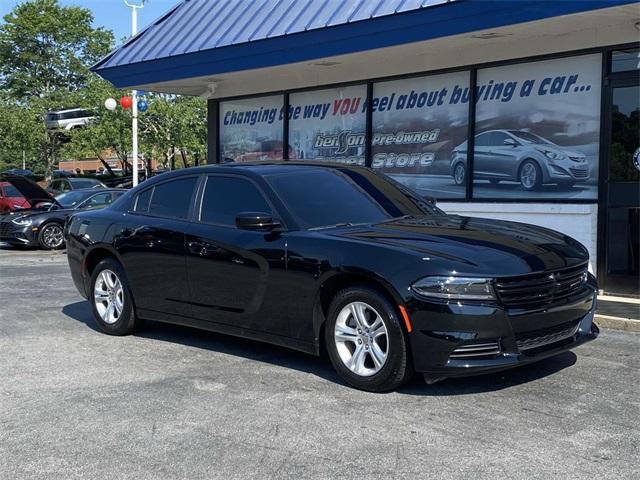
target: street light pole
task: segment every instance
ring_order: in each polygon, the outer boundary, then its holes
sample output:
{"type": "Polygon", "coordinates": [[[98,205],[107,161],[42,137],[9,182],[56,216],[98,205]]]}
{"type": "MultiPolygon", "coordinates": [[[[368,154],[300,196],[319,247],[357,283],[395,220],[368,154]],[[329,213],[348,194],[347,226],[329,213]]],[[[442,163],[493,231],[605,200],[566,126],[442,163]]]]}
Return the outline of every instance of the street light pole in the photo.
{"type": "MultiPolygon", "coordinates": [[[[133,176],[132,181],[133,187],[137,186],[139,182],[138,175],[138,118],[137,95],[137,91],[133,89],[131,94],[132,100],[132,158],[133,176]]],[[[145,0],[141,0],[140,4],[131,3],[126,0],[123,0],[125,4],[132,9],[131,22],[132,37],[137,34],[137,10],[143,8],[145,0]]]]}

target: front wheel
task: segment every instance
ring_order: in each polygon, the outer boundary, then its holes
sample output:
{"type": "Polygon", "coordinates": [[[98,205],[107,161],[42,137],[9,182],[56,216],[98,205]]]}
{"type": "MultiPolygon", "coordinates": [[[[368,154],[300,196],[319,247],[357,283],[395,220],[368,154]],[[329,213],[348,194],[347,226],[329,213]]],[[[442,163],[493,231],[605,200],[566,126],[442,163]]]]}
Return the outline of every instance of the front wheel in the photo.
{"type": "Polygon", "coordinates": [[[364,287],[354,287],[338,292],[329,309],[325,331],[325,342],[328,354],[336,371],[348,384],[359,389],[375,392],[391,391],[403,384],[412,374],[405,338],[396,311],[386,298],[375,291],[364,287]]]}
{"type": "Polygon", "coordinates": [[[521,185],[525,190],[530,191],[538,189],[542,183],[542,173],[540,168],[536,162],[532,160],[526,160],[522,165],[520,171],[520,181],[521,185]]]}
{"type": "Polygon", "coordinates": [[[54,250],[62,248],[65,244],[62,224],[55,222],[51,222],[44,225],[41,229],[38,238],[38,243],[43,249],[50,250],[54,250]]]}
{"type": "Polygon", "coordinates": [[[103,332],[113,335],[125,335],[133,333],[140,325],[140,321],[136,317],[132,297],[123,268],[115,259],[107,258],[97,265],[91,277],[91,295],[89,299],[96,322],[103,332]]]}

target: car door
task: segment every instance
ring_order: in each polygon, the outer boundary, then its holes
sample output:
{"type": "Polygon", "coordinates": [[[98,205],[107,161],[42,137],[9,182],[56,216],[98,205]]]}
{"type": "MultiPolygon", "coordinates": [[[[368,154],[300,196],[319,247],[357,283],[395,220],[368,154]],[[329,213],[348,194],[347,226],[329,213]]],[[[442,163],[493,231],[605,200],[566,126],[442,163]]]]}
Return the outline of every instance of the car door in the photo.
{"type": "Polygon", "coordinates": [[[511,177],[515,166],[517,166],[517,155],[519,151],[519,143],[505,132],[497,131],[491,134],[489,151],[490,159],[488,165],[489,170],[493,172],[496,178],[501,177],[511,177]],[[510,144],[505,143],[505,141],[510,141],[510,144]]]}
{"type": "Polygon", "coordinates": [[[249,178],[238,175],[208,175],[202,180],[200,200],[194,221],[190,226],[186,236],[187,271],[194,317],[198,319],[234,327],[285,335],[288,331],[287,316],[274,300],[283,296],[279,290],[285,270],[285,236],[279,233],[237,229],[235,219],[240,212],[259,212],[277,215],[259,185],[249,178]]]}
{"type": "Polygon", "coordinates": [[[137,307],[152,318],[190,317],[189,291],[187,281],[185,259],[185,234],[193,207],[193,200],[198,179],[196,175],[172,179],[155,185],[141,192],[137,195],[129,212],[124,215],[115,234],[115,246],[121,257],[137,307]]]}
{"type": "Polygon", "coordinates": [[[490,158],[489,147],[491,132],[485,132],[476,136],[474,150],[474,175],[476,176],[483,177],[490,176],[489,167],[490,158]]]}

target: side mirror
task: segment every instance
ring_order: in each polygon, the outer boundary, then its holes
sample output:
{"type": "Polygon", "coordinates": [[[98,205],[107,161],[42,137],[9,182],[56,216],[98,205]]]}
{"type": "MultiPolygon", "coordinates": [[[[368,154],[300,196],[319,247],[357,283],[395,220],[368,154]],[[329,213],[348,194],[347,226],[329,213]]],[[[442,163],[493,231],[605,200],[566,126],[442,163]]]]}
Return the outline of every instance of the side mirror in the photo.
{"type": "Polygon", "coordinates": [[[249,230],[273,230],[281,225],[277,220],[274,220],[271,214],[260,212],[241,212],[236,217],[236,225],[238,229],[249,230]]]}
{"type": "Polygon", "coordinates": [[[515,140],[511,138],[508,138],[503,141],[504,145],[514,147],[518,146],[518,144],[515,140]]]}

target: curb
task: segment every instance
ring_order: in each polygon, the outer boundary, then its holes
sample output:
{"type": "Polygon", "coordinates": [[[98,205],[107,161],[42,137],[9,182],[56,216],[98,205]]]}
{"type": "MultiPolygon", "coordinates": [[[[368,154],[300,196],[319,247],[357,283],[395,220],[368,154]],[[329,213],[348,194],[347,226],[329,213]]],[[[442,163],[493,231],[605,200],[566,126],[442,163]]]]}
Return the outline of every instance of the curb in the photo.
{"type": "Polygon", "coordinates": [[[617,330],[635,332],[640,332],[640,320],[634,319],[602,315],[596,313],[595,318],[596,323],[599,327],[617,330]]]}

